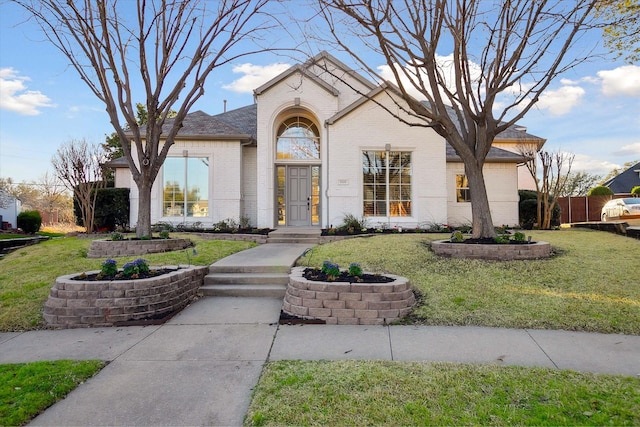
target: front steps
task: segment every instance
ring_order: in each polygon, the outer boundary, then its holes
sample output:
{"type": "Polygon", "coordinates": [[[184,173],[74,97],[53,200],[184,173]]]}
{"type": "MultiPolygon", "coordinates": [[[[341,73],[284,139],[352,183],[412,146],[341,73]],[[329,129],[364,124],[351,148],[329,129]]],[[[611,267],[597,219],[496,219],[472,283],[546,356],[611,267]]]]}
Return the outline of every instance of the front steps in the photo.
{"type": "Polygon", "coordinates": [[[222,259],[209,266],[209,270],[199,291],[205,296],[265,297],[284,297],[289,280],[289,273],[298,258],[304,254],[308,249],[316,245],[321,230],[313,230],[315,237],[312,242],[308,232],[285,233],[292,239],[282,243],[275,243],[263,244],[250,249],[239,252],[222,259]],[[301,243],[297,239],[305,239],[301,243]]]}
{"type": "Polygon", "coordinates": [[[200,290],[204,296],[224,296],[247,297],[284,297],[289,278],[289,268],[257,267],[217,267],[213,265],[209,268],[209,273],[204,279],[204,283],[200,290]]]}
{"type": "Polygon", "coordinates": [[[317,228],[281,228],[270,232],[267,239],[267,243],[296,243],[314,245],[318,244],[321,233],[321,230],[317,228]]]}

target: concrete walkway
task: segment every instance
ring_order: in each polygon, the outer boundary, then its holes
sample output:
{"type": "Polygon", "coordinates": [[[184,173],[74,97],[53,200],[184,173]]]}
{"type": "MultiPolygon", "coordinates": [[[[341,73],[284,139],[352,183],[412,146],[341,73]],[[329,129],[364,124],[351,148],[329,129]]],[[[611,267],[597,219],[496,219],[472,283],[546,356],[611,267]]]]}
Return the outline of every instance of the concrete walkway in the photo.
{"type": "MultiPolygon", "coordinates": [[[[444,361],[545,367],[636,376],[640,375],[640,336],[616,335],[540,330],[519,330],[473,327],[278,325],[282,300],[273,298],[212,297],[199,299],[162,326],[157,326],[0,333],[0,363],[14,363],[41,360],[74,359],[99,359],[111,362],[103,370],[32,421],[31,425],[144,426],[241,425],[263,366],[267,361],[292,359],[315,360],[333,360],[350,359],[410,361],[444,361]]],[[[273,251],[273,247],[262,245],[263,251],[273,251]]]]}

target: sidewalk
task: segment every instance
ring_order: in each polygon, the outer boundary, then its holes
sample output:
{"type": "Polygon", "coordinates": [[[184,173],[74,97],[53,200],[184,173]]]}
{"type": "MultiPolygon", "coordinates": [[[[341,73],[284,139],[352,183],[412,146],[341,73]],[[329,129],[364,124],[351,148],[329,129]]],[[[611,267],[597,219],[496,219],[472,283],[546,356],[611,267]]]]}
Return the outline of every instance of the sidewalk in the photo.
{"type": "Polygon", "coordinates": [[[98,375],[80,386],[66,398],[35,419],[30,425],[173,425],[241,425],[265,361],[286,359],[329,360],[351,359],[411,361],[444,361],[545,367],[636,376],[640,374],[640,336],[614,335],[542,330],[520,330],[474,327],[278,325],[282,300],[269,298],[215,298],[200,299],[162,326],[0,333],[0,363],[10,363],[68,358],[73,359],[101,359],[111,362],[98,375]]]}

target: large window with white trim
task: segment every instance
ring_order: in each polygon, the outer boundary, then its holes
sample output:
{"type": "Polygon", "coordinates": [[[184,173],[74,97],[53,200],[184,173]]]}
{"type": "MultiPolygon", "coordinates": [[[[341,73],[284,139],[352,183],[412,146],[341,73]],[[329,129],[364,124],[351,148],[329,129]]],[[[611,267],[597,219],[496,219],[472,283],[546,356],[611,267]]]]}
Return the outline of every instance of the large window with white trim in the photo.
{"type": "Polygon", "coordinates": [[[411,215],[411,179],[412,173],[411,152],[393,151],[363,151],[362,156],[363,180],[363,216],[372,216],[405,217],[411,215]]]}
{"type": "Polygon", "coordinates": [[[205,157],[167,157],[163,166],[163,192],[162,211],[164,217],[203,217],[208,216],[209,210],[208,200],[209,190],[209,159],[205,157]]]}

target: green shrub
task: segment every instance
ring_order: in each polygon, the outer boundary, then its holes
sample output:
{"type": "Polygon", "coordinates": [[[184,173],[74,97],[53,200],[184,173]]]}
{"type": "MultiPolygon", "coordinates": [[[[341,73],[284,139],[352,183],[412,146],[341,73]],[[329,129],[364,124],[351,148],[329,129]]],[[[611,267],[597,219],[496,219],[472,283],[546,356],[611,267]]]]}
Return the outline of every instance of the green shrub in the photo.
{"type": "Polygon", "coordinates": [[[366,230],[368,227],[368,220],[364,216],[359,218],[354,215],[350,214],[345,214],[343,218],[343,224],[337,229],[347,231],[352,233],[355,232],[361,232],[361,230],[366,230]]]}
{"type": "MultiPolygon", "coordinates": [[[[536,191],[526,190],[519,190],[520,201],[519,204],[519,218],[521,227],[528,230],[532,229],[537,222],[537,195],[536,191]]],[[[553,209],[551,223],[553,225],[558,225],[560,222],[561,209],[557,203],[553,209]]],[[[542,212],[543,216],[544,212],[542,212]]]]}
{"type": "Polygon", "coordinates": [[[513,236],[513,240],[517,242],[524,242],[526,238],[525,234],[521,232],[515,232],[513,236]]]}
{"type": "Polygon", "coordinates": [[[588,196],[591,196],[613,195],[614,194],[612,190],[608,187],[604,186],[597,186],[588,191],[588,196]]]}
{"type": "MultiPolygon", "coordinates": [[[[127,188],[101,188],[97,190],[94,214],[94,226],[97,231],[113,231],[118,227],[127,228],[129,221],[129,196],[130,190],[127,188]]],[[[80,208],[76,198],[74,196],[74,212],[77,224],[83,226],[80,208]]]]}
{"type": "Polygon", "coordinates": [[[32,234],[38,232],[41,226],[42,220],[40,213],[37,211],[34,210],[30,211],[25,211],[20,213],[17,217],[17,226],[22,229],[26,233],[32,234]]]}
{"type": "Polygon", "coordinates": [[[632,188],[631,193],[631,194],[640,195],[640,186],[636,186],[632,188]]]}

